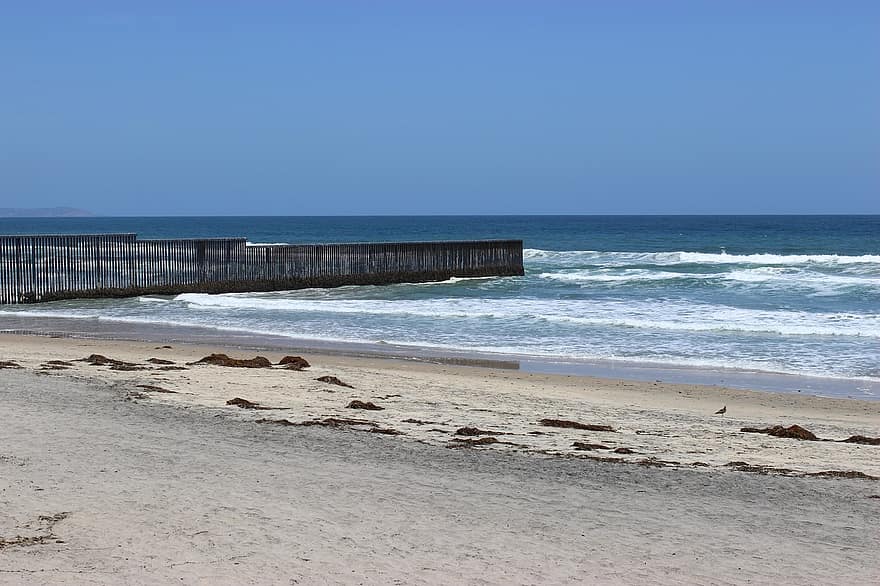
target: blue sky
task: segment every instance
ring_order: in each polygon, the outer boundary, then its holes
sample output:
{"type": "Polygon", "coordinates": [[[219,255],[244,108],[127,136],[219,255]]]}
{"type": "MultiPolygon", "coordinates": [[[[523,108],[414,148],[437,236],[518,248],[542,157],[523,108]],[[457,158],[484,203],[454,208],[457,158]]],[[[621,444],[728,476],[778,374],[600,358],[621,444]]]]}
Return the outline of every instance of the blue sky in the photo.
{"type": "Polygon", "coordinates": [[[880,213],[880,2],[830,1],[482,1],[316,2],[11,2],[0,5],[0,207],[76,206],[107,215],[579,213],[880,213]]]}

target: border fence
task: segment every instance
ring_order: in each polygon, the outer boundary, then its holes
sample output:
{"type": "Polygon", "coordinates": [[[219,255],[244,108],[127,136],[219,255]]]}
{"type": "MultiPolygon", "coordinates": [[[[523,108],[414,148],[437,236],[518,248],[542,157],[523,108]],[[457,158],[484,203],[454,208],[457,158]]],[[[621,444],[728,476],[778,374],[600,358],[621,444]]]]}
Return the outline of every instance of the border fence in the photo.
{"type": "Polygon", "coordinates": [[[457,277],[512,276],[523,274],[523,242],[516,240],[269,245],[249,245],[245,238],[167,239],[140,240],[133,234],[97,234],[89,235],[0,235],[0,304],[36,303],[63,299],[125,297],[149,294],[212,293],[285,290],[313,287],[436,281],[457,277]]]}

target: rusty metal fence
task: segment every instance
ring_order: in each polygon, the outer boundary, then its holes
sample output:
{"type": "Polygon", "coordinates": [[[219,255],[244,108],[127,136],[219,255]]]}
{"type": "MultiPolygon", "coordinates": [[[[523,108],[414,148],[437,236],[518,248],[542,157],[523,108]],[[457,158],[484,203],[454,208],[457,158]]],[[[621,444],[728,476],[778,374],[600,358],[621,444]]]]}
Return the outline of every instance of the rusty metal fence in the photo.
{"type": "Polygon", "coordinates": [[[97,234],[93,235],[0,235],[0,304],[34,303],[61,299],[123,297],[150,294],[175,294],[189,292],[217,293],[284,290],[311,287],[434,281],[457,277],[523,275],[523,248],[521,240],[279,245],[249,245],[241,238],[138,240],[135,234],[97,234]]]}

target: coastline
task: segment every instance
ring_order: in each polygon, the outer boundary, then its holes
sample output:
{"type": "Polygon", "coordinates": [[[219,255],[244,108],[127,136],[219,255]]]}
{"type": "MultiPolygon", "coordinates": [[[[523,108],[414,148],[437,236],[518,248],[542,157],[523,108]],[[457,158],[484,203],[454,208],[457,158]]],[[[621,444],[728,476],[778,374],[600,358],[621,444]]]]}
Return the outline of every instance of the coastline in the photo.
{"type": "MultiPolygon", "coordinates": [[[[410,583],[687,583],[872,582],[880,576],[876,555],[880,537],[873,524],[880,491],[880,446],[797,440],[740,432],[743,425],[799,424],[830,440],[856,433],[880,437],[880,402],[698,386],[531,373],[508,369],[312,353],[306,370],[187,364],[216,351],[251,359],[255,353],[229,345],[138,342],[0,335],[0,358],[23,367],[0,370],[0,399],[8,416],[0,431],[0,485],[7,506],[0,514],[0,583],[308,583],[318,581],[347,584],[410,583]],[[558,418],[614,428],[597,431],[541,426],[540,418],[558,418]],[[94,353],[123,362],[117,367],[78,361],[94,353]],[[235,396],[271,409],[244,409],[226,403],[235,396]],[[374,402],[382,411],[347,409],[351,400],[374,402]],[[464,426],[493,432],[493,436],[456,434],[464,426]],[[573,450],[573,442],[607,445],[607,449],[573,450]],[[354,388],[316,381],[333,375],[354,388]],[[335,418],[349,423],[301,425],[335,418]],[[726,415],[711,415],[724,404],[726,415]],[[474,442],[494,436],[496,443],[474,442]]],[[[276,364],[282,353],[260,352],[276,364]]]]}
{"type": "Polygon", "coordinates": [[[642,382],[668,382],[750,390],[759,389],[765,392],[795,393],[833,398],[880,400],[880,381],[869,379],[835,378],[733,368],[719,368],[620,360],[584,359],[580,360],[524,355],[494,353],[471,350],[390,344],[382,342],[341,342],[328,340],[297,338],[238,330],[189,325],[149,323],[135,321],[18,315],[14,313],[0,313],[0,333],[142,342],[170,342],[188,344],[210,344],[259,351],[314,353],[328,355],[406,360],[512,369],[528,373],[582,376],[642,382]]]}
{"type": "Polygon", "coordinates": [[[365,432],[375,426],[401,438],[441,446],[456,445],[458,428],[474,427],[499,440],[495,449],[568,457],[611,458],[618,462],[677,468],[698,467],[720,471],[736,462],[786,474],[800,475],[836,471],[880,477],[879,447],[839,443],[850,436],[880,437],[880,402],[655,381],[642,381],[522,371],[503,363],[360,355],[314,351],[300,354],[313,366],[302,371],[290,371],[276,364],[293,350],[254,350],[238,344],[204,340],[194,343],[66,338],[5,334],[0,336],[0,356],[44,376],[67,377],[126,388],[136,400],[233,411],[247,420],[267,419],[300,424],[330,418],[362,420],[365,432]],[[739,431],[745,427],[765,427],[799,425],[832,442],[796,441],[739,431]],[[192,364],[213,353],[225,353],[236,359],[265,355],[274,366],[270,368],[235,368],[192,364]],[[541,419],[561,419],[614,428],[612,433],[547,428],[538,424],[541,419]],[[129,365],[121,369],[81,362],[94,353],[129,365]],[[238,397],[272,409],[236,409],[225,402],[238,397]],[[352,400],[375,402],[383,410],[363,411],[346,408],[352,400]],[[321,376],[336,377],[350,388],[316,381],[321,376]],[[587,452],[573,447],[577,441],[604,446],[587,452]],[[159,387],[172,393],[144,391],[144,387],[159,387]],[[727,408],[725,415],[713,415],[722,406],[727,408]],[[149,359],[169,365],[152,364],[149,359]]]}

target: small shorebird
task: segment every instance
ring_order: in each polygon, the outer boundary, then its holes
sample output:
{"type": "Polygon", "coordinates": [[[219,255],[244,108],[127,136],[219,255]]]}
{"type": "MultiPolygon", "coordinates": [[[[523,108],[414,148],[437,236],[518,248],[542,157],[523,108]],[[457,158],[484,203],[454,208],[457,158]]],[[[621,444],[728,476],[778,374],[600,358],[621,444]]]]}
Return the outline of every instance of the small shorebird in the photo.
{"type": "Polygon", "coordinates": [[[719,415],[719,414],[723,416],[726,412],[727,410],[726,405],[714,413],[715,415],[719,415]]]}

